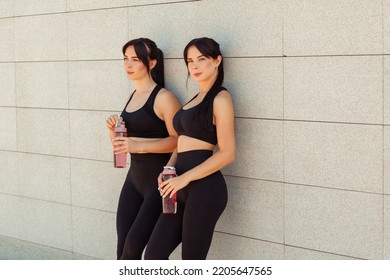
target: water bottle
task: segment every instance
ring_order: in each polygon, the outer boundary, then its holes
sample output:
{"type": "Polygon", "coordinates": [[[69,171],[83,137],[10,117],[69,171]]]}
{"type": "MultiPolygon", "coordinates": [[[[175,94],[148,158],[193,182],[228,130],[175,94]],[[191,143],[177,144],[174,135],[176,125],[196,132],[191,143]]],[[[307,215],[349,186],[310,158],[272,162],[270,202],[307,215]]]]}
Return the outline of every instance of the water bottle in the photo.
{"type": "MultiPolygon", "coordinates": [[[[117,121],[116,126],[114,130],[114,137],[127,137],[127,130],[124,124],[122,124],[122,119],[120,116],[117,121]]],[[[114,154],[114,167],[117,168],[124,168],[126,167],[127,159],[127,153],[122,153],[124,154],[114,154]]]]}
{"type": "MultiPolygon", "coordinates": [[[[167,196],[162,198],[163,213],[166,214],[175,214],[177,211],[177,202],[176,193],[171,197],[167,196]]],[[[177,176],[176,172],[175,167],[167,166],[165,166],[162,173],[162,180],[165,181],[169,179],[177,176]]]]}

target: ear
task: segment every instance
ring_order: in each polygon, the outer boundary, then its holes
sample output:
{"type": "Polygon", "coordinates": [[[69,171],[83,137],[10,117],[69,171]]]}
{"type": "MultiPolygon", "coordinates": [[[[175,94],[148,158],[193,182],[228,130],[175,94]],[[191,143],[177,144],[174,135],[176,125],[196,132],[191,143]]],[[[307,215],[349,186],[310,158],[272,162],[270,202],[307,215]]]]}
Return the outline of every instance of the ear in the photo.
{"type": "Polygon", "coordinates": [[[218,67],[222,61],[222,56],[221,55],[217,55],[219,56],[214,60],[216,68],[217,67],[218,67]]]}
{"type": "Polygon", "coordinates": [[[156,66],[157,62],[157,60],[155,59],[151,60],[149,62],[150,71],[151,70],[156,66]]]}

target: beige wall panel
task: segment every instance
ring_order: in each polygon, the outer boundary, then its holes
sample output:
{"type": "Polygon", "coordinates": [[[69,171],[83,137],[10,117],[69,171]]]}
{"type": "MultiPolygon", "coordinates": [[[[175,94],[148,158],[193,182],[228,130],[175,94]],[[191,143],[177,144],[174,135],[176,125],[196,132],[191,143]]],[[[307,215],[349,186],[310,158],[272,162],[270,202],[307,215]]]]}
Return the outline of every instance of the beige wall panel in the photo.
{"type": "Polygon", "coordinates": [[[181,2],[189,2],[204,1],[202,0],[127,0],[129,6],[146,5],[146,6],[149,5],[163,4],[181,2]]]}
{"type": "Polygon", "coordinates": [[[18,198],[18,200],[21,216],[21,226],[20,239],[52,247],[70,251],[72,248],[71,221],[71,207],[68,205],[60,204],[38,200],[23,198],[18,198]]]}
{"type": "Polygon", "coordinates": [[[382,53],[382,0],[364,1],[356,1],[352,0],[338,1],[332,1],[322,0],[318,1],[304,0],[297,1],[285,1],[284,42],[284,54],[289,56],[294,55],[322,55],[373,54],[378,54],[382,53]]]}
{"type": "Polygon", "coordinates": [[[235,123],[236,137],[236,155],[235,162],[224,169],[224,174],[246,177],[262,179],[281,181],[283,180],[283,123],[280,121],[276,121],[249,119],[236,119],[235,123]]]}
{"type": "Polygon", "coordinates": [[[17,128],[18,136],[18,150],[20,151],[34,153],[64,156],[69,156],[69,112],[62,110],[38,109],[33,109],[21,108],[17,110],[18,130],[17,128]]]}
{"type": "Polygon", "coordinates": [[[383,88],[384,96],[384,120],[384,124],[390,125],[390,57],[389,55],[385,55],[383,59],[384,67],[383,71],[384,73],[384,90],[383,88]]]}
{"type": "Polygon", "coordinates": [[[382,256],[383,238],[383,199],[381,195],[347,191],[291,185],[286,185],[285,190],[285,235],[286,245],[291,245],[348,256],[367,259],[380,259],[382,256]]]}
{"type": "Polygon", "coordinates": [[[354,125],[326,123],[294,122],[285,122],[285,128],[284,132],[285,142],[285,182],[321,186],[342,189],[381,193],[382,192],[383,162],[383,144],[382,127],[378,126],[354,125]]]}
{"type": "Polygon", "coordinates": [[[284,255],[284,246],[280,244],[266,242],[259,240],[252,239],[236,236],[215,232],[214,234],[212,243],[207,259],[213,260],[282,260],[284,255]]]}
{"type": "Polygon", "coordinates": [[[352,260],[355,259],[350,257],[339,255],[333,254],[306,249],[288,246],[285,246],[285,259],[288,260],[352,260]]]}
{"type": "Polygon", "coordinates": [[[0,211],[0,215],[2,222],[2,226],[0,227],[1,235],[7,236],[56,248],[70,251],[72,247],[71,220],[71,210],[69,205],[59,204],[33,199],[8,195],[0,195],[0,201],[2,206],[0,211]]]}
{"type": "Polygon", "coordinates": [[[106,212],[83,208],[73,207],[72,215],[73,223],[73,251],[76,253],[82,254],[93,257],[103,259],[116,259],[116,243],[117,241],[115,225],[115,214],[106,212]]]}
{"type": "Polygon", "coordinates": [[[390,0],[383,0],[383,26],[384,46],[384,53],[386,54],[390,54],[390,0]]]}
{"type": "Polygon", "coordinates": [[[76,0],[67,0],[67,7],[68,11],[74,11],[85,10],[96,9],[107,8],[122,7],[127,6],[127,4],[128,0],[105,0],[107,1],[95,0],[82,1],[76,0]]]}
{"type": "Polygon", "coordinates": [[[5,17],[10,17],[14,15],[14,0],[0,0],[0,18],[5,17]]]}
{"type": "Polygon", "coordinates": [[[71,204],[70,177],[70,162],[69,158],[20,153],[18,156],[19,195],[26,197],[36,198],[49,201],[67,204],[71,204]]]}
{"type": "Polygon", "coordinates": [[[285,94],[284,99],[285,107],[285,118],[289,119],[345,122],[362,123],[373,123],[378,124],[382,123],[383,113],[383,99],[382,86],[383,80],[382,57],[378,56],[350,56],[348,57],[318,57],[286,58],[284,65],[284,84],[285,94]]]}
{"type": "Polygon", "coordinates": [[[106,162],[102,162],[83,160],[73,159],[71,160],[72,188],[72,205],[88,208],[113,212],[116,212],[120,192],[128,170],[128,168],[114,168],[112,163],[106,162]]]}
{"type": "Polygon", "coordinates": [[[197,13],[194,11],[199,11],[201,2],[191,2],[189,3],[177,3],[165,5],[135,6],[128,8],[129,30],[128,38],[130,39],[142,37],[151,38],[163,52],[165,58],[182,58],[182,53],[185,46],[192,38],[200,36],[202,33],[199,24],[194,24],[200,20],[195,18],[197,13]]]}
{"type": "Polygon", "coordinates": [[[166,57],[180,58],[186,44],[193,38],[206,36],[211,37],[218,41],[221,45],[222,52],[226,56],[280,55],[282,54],[282,11],[282,1],[232,1],[213,0],[179,4],[133,7],[129,7],[130,38],[145,36],[152,39],[165,50],[166,57]],[[161,32],[160,26],[165,26],[165,32],[161,32]],[[250,26],[250,32],[241,32],[248,29],[250,26]],[[143,28],[138,28],[141,23],[143,28]],[[152,13],[155,17],[149,17],[152,13]]]}
{"type": "Polygon", "coordinates": [[[16,152],[0,151],[0,193],[9,194],[18,194],[18,178],[16,170],[18,169],[18,155],[16,152]]]}
{"type": "MultiPolygon", "coordinates": [[[[94,9],[99,9],[119,7],[134,6],[144,5],[148,5],[165,4],[173,2],[187,2],[187,0],[105,0],[107,1],[95,0],[84,1],[74,0],[68,0],[67,3],[68,7],[68,11],[76,11],[94,9]]],[[[194,0],[197,1],[199,0],[194,0]]]]}
{"type": "Polygon", "coordinates": [[[386,194],[390,194],[390,127],[385,125],[384,130],[384,183],[383,192],[386,194]]]}
{"type": "Polygon", "coordinates": [[[0,106],[16,106],[15,80],[15,64],[13,63],[0,63],[0,79],[1,91],[0,106]]]}
{"type": "Polygon", "coordinates": [[[17,147],[17,137],[16,126],[17,122],[16,113],[16,108],[14,108],[0,107],[0,149],[8,150],[12,151],[16,151],[17,147]]]}
{"type": "Polygon", "coordinates": [[[21,224],[20,203],[20,199],[16,196],[4,194],[0,194],[0,218],[1,222],[0,227],[0,235],[11,237],[20,238],[21,224]]]}
{"type": "Polygon", "coordinates": [[[388,260],[390,260],[390,196],[386,195],[384,197],[384,242],[383,255],[383,259],[388,260]]]}
{"type": "Polygon", "coordinates": [[[8,18],[4,19],[0,19],[0,36],[1,40],[0,49],[0,61],[3,62],[14,61],[15,57],[15,33],[14,35],[15,29],[15,23],[13,18],[8,18]]]}
{"type": "Polygon", "coordinates": [[[17,105],[20,107],[33,107],[56,108],[68,108],[68,73],[67,64],[64,62],[40,62],[36,63],[20,63],[16,64],[16,87],[17,105]]]}
{"type": "Polygon", "coordinates": [[[39,14],[52,13],[65,12],[67,3],[65,2],[68,0],[16,0],[18,1],[14,1],[14,8],[15,14],[16,16],[21,15],[30,15],[39,14]]]}
{"type": "Polygon", "coordinates": [[[284,239],[283,216],[283,203],[283,184],[271,182],[225,176],[228,187],[228,204],[219,221],[216,228],[217,231],[253,238],[283,243],[284,239]]]}
{"type": "Polygon", "coordinates": [[[122,61],[82,61],[78,62],[69,62],[69,107],[72,109],[108,110],[120,112],[124,107],[130,95],[129,88],[129,83],[126,74],[123,69],[123,65],[122,61]]]}
{"type": "Polygon", "coordinates": [[[283,52],[282,38],[283,28],[283,0],[269,0],[255,1],[249,0],[237,1],[212,0],[208,1],[201,1],[200,15],[201,19],[199,23],[202,36],[214,37],[222,45],[224,56],[281,56],[283,52]]]}
{"type": "Polygon", "coordinates": [[[103,160],[113,162],[112,147],[109,137],[108,130],[106,126],[106,119],[113,113],[109,112],[85,111],[70,111],[70,156],[76,158],[92,159],[103,160]]]}
{"type": "Polygon", "coordinates": [[[70,13],[67,15],[69,36],[68,43],[69,53],[68,51],[69,60],[85,60],[108,59],[118,59],[123,57],[121,49],[125,42],[127,42],[128,23],[127,16],[127,9],[108,9],[110,10],[90,11],[86,12],[70,13]]]}
{"type": "Polygon", "coordinates": [[[51,247],[43,246],[38,244],[27,242],[21,240],[0,236],[0,259],[3,260],[70,260],[74,258],[72,252],[61,250],[56,249],[51,247]]]}
{"type": "Polygon", "coordinates": [[[18,61],[36,61],[67,60],[67,37],[66,14],[53,14],[51,15],[46,15],[27,17],[19,17],[15,18],[15,59],[18,61]]]}
{"type": "Polygon", "coordinates": [[[225,85],[232,95],[234,104],[236,117],[268,118],[283,119],[283,62],[281,58],[227,58],[224,65],[225,69],[225,85]]]}

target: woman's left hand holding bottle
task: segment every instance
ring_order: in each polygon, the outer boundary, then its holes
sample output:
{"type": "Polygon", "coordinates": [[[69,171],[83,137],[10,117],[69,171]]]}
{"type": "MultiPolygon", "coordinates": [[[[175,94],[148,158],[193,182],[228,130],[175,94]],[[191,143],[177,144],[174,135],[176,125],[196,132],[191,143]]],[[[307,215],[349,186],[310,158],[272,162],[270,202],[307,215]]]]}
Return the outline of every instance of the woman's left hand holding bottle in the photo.
{"type": "Polygon", "coordinates": [[[115,137],[113,140],[114,153],[116,154],[127,153],[137,153],[139,152],[137,148],[139,143],[127,137],[115,137]]]}

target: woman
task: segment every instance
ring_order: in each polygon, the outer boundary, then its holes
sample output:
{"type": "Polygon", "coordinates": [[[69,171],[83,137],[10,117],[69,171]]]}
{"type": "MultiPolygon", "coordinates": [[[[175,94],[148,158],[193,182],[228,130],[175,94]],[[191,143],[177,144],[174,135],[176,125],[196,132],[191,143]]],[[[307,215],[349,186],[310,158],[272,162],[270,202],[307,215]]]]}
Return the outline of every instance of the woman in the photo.
{"type": "Polygon", "coordinates": [[[128,137],[114,137],[114,129],[118,118],[117,114],[110,116],[107,121],[107,125],[115,154],[126,153],[131,153],[131,166],[129,170],[120,195],[117,212],[117,233],[118,237],[117,254],[117,259],[141,259],[142,253],[145,247],[161,211],[161,198],[157,189],[156,180],[164,165],[169,158],[171,152],[175,149],[177,141],[177,135],[172,125],[172,120],[174,115],[180,107],[178,102],[172,93],[163,88],[164,84],[163,59],[162,53],[152,40],[144,38],[138,38],[130,41],[123,46],[122,50],[124,57],[124,70],[135,85],[135,90],[129,99],[121,115],[127,129],[128,137]]]}
{"type": "Polygon", "coordinates": [[[218,43],[209,38],[197,38],[188,43],[184,50],[184,58],[190,75],[199,84],[199,93],[178,111],[173,120],[174,127],[179,136],[177,148],[166,165],[175,166],[179,176],[162,182],[160,173],[159,179],[159,188],[163,196],[171,196],[177,192],[178,207],[177,214],[161,214],[150,239],[145,252],[145,259],[168,259],[171,252],[182,242],[182,259],[206,259],[216,223],[226,206],[227,200],[227,189],[223,176],[219,170],[235,160],[234,111],[230,95],[222,85],[224,74],[222,56],[218,43]],[[219,150],[213,153],[214,148],[217,143],[219,150]]]}

